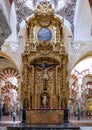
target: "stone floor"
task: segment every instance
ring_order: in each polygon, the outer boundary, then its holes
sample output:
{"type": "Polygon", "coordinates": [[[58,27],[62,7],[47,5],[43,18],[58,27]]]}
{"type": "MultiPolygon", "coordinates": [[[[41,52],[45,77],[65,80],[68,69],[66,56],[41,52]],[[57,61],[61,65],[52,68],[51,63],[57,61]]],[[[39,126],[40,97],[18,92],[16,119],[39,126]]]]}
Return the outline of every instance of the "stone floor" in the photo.
{"type": "MultiPolygon", "coordinates": [[[[0,124],[0,130],[7,130],[7,126],[10,126],[12,124],[0,124]]],[[[92,130],[92,125],[90,126],[79,126],[80,128],[80,130],[92,130]]],[[[16,125],[17,124],[13,125],[16,126],[16,125]]],[[[11,121],[11,123],[12,123],[12,122],[11,121]]],[[[17,122],[16,121],[16,123],[17,123],[17,122]]]]}
{"type": "Polygon", "coordinates": [[[92,127],[88,127],[84,126],[86,127],[80,127],[80,130],[92,130],[92,127]]]}
{"type": "Polygon", "coordinates": [[[75,125],[80,127],[80,130],[92,130],[92,117],[88,118],[83,118],[78,121],[78,119],[76,118],[72,118],[68,121],[71,123],[75,125]]]}
{"type": "MultiPolygon", "coordinates": [[[[88,118],[82,119],[79,121],[76,119],[78,118],[74,119],[72,118],[68,121],[74,125],[79,126],[80,126],[80,130],[92,130],[92,118],[88,118]]],[[[6,117],[8,116],[4,117],[3,118],[1,122],[0,120],[0,130],[7,130],[7,126],[13,125],[12,117],[6,117]]],[[[16,125],[16,124],[20,123],[19,118],[18,120],[18,116],[15,123],[15,127],[16,125]]]]}
{"type": "MultiPolygon", "coordinates": [[[[80,126],[80,130],[92,130],[92,127],[88,127],[84,126],[85,127],[80,126]]],[[[5,126],[1,127],[0,125],[0,130],[7,130],[7,127],[3,127],[5,126]]]]}
{"type": "MultiPolygon", "coordinates": [[[[84,126],[85,127],[80,126],[80,130],[92,130],[92,127],[88,127],[84,126]]],[[[0,130],[7,130],[7,127],[3,127],[5,126],[1,127],[0,126],[0,130]]]]}

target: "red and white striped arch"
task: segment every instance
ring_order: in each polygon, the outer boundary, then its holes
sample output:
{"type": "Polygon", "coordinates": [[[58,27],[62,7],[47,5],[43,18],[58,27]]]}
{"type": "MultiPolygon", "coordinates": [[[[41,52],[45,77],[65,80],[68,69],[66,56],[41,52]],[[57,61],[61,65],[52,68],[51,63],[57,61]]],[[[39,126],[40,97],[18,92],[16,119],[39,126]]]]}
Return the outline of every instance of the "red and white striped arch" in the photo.
{"type": "Polygon", "coordinates": [[[70,89],[74,90],[75,91],[79,90],[78,89],[76,83],[77,82],[74,82],[71,87],[70,89]]]}
{"type": "Polygon", "coordinates": [[[7,68],[3,69],[3,70],[0,74],[0,79],[4,81],[5,82],[4,87],[2,84],[1,89],[1,91],[3,95],[5,95],[9,94],[9,90],[11,89],[15,89],[17,91],[18,90],[18,86],[14,85],[10,82],[9,82],[8,78],[12,77],[16,77],[18,80],[20,78],[20,74],[19,73],[16,69],[12,68],[7,68]]]}
{"type": "MultiPolygon", "coordinates": [[[[88,89],[92,89],[92,81],[88,82],[87,83],[84,87],[83,85],[82,89],[83,91],[88,89]]],[[[92,79],[92,76],[91,77],[92,79]]]]}
{"type": "Polygon", "coordinates": [[[5,80],[3,81],[7,82],[7,79],[11,77],[16,77],[17,79],[20,78],[20,74],[19,73],[16,69],[12,68],[6,68],[3,70],[4,71],[0,73],[0,79],[5,80]]]}
{"type": "Polygon", "coordinates": [[[90,74],[89,69],[86,69],[81,72],[77,71],[79,70],[74,69],[74,72],[69,76],[75,81],[79,79],[77,78],[82,78],[89,74],[90,74]]]}
{"type": "Polygon", "coordinates": [[[1,88],[1,92],[4,96],[4,94],[9,94],[10,93],[9,90],[12,89],[16,89],[14,90],[18,91],[18,87],[14,85],[13,85],[9,82],[7,82],[7,84],[1,88]]]}
{"type": "MultiPolygon", "coordinates": [[[[92,77],[90,74],[90,73],[89,69],[86,69],[80,72],[78,70],[74,70],[72,74],[70,76],[73,80],[73,82],[71,86],[70,85],[70,89],[75,90],[73,91],[78,91],[78,87],[77,83],[79,78],[83,78],[82,79],[87,76],[90,77],[91,76],[92,77]]],[[[83,89],[84,89],[84,88],[83,87],[83,89]]]]}

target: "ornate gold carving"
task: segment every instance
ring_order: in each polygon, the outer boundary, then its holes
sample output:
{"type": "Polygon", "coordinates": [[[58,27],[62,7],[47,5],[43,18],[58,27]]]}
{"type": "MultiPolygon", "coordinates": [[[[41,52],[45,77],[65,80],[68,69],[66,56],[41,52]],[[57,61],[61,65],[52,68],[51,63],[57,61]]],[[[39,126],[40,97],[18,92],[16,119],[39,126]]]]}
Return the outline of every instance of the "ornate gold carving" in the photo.
{"type": "Polygon", "coordinates": [[[27,120],[27,122],[35,125],[38,124],[42,124],[40,125],[45,124],[49,124],[53,125],[51,124],[59,125],[64,123],[64,114],[63,110],[52,110],[54,109],[50,110],[44,110],[38,109],[40,110],[33,109],[35,110],[30,110],[32,111],[28,110],[27,109],[26,113],[28,117],[29,120],[27,120]],[[30,114],[30,118],[29,117],[30,114]],[[28,121],[30,120],[30,122],[28,121]]]}
{"type": "Polygon", "coordinates": [[[54,16],[54,11],[50,3],[48,2],[42,1],[42,3],[41,1],[39,5],[38,5],[36,10],[35,11],[35,15],[37,19],[39,24],[42,26],[49,26],[51,21],[54,16]]]}
{"type": "MultiPolygon", "coordinates": [[[[39,109],[43,107],[44,106],[48,108],[48,107],[52,109],[54,108],[56,109],[67,108],[67,105],[69,93],[69,86],[67,82],[68,73],[67,72],[68,56],[65,51],[63,40],[63,32],[62,34],[63,23],[58,18],[54,16],[54,14],[53,10],[51,6],[48,1],[47,3],[41,2],[38,6],[35,12],[35,16],[30,19],[29,20],[27,24],[28,36],[28,40],[26,44],[24,54],[22,55],[23,69],[23,74],[22,72],[23,79],[21,93],[23,105],[23,107],[35,109],[39,109]],[[37,33],[39,29],[44,26],[44,27],[48,26],[49,29],[52,30],[52,39],[49,41],[44,41],[40,42],[37,38],[37,33]],[[48,106],[43,105],[42,102],[42,96],[45,92],[46,95],[48,100],[48,104],[45,104],[48,106]],[[52,66],[51,68],[48,66],[52,66]],[[29,102],[25,102],[25,100],[27,101],[29,102]]],[[[38,112],[36,110],[36,115],[34,116],[37,116],[38,112]]],[[[28,119],[30,118],[27,112],[28,119]]],[[[63,116],[62,114],[62,118],[63,120],[63,116]]],[[[35,113],[34,111],[33,114],[35,113]]]]}
{"type": "MultiPolygon", "coordinates": [[[[25,49],[25,52],[30,54],[30,51],[37,51],[37,48],[40,48],[41,51],[41,47],[49,46],[50,48],[52,45],[52,51],[64,51],[63,38],[63,19],[61,22],[60,19],[55,16],[54,13],[47,12],[50,10],[44,10],[48,13],[46,14],[44,14],[43,8],[44,4],[40,4],[41,8],[41,9],[37,8],[37,10],[41,10],[42,8],[42,10],[40,14],[39,15],[39,11],[38,11],[35,12],[35,16],[29,19],[27,23],[28,39],[25,49]],[[47,23],[48,24],[48,28],[52,31],[52,39],[49,41],[39,41],[37,34],[38,34],[39,29],[43,27],[47,27],[47,23]],[[36,13],[38,12],[38,14],[36,13]],[[49,25],[48,23],[49,21],[49,25]],[[44,16],[45,15],[47,16],[44,16]],[[46,20],[48,21],[45,21],[46,20]]],[[[47,5],[49,4],[45,5],[46,7],[50,7],[47,5]]]]}

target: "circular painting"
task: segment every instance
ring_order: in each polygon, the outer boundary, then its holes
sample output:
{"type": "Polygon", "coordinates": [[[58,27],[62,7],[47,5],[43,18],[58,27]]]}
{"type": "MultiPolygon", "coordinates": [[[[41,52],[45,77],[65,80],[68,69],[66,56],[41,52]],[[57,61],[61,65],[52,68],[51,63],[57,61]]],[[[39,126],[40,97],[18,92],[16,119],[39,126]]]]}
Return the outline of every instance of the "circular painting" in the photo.
{"type": "Polygon", "coordinates": [[[47,41],[51,40],[52,36],[52,33],[50,29],[46,28],[41,28],[38,32],[37,36],[38,36],[39,41],[47,41]]]}

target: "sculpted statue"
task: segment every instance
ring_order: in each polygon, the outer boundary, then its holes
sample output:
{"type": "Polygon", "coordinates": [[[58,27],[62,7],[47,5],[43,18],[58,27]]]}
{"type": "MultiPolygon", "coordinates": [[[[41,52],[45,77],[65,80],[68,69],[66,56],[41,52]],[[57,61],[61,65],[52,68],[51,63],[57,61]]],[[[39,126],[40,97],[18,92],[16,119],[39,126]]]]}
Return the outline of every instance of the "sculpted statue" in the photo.
{"type": "Polygon", "coordinates": [[[47,108],[48,100],[47,96],[44,92],[42,99],[42,104],[44,108],[47,108]]]}

